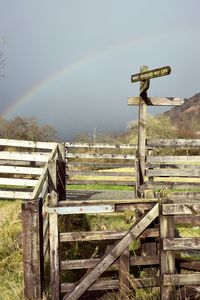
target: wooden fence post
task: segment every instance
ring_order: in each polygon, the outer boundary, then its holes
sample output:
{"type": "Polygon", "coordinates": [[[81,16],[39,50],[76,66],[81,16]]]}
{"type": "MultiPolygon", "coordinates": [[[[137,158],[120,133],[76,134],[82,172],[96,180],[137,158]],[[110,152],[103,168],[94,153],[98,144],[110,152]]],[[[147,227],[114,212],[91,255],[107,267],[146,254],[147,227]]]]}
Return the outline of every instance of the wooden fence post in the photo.
{"type": "Polygon", "coordinates": [[[129,247],[127,247],[127,249],[120,255],[119,260],[119,294],[120,300],[127,300],[129,299],[128,294],[129,294],[130,282],[130,275],[129,277],[130,271],[130,256],[129,247]]]}
{"type": "MultiPolygon", "coordinates": [[[[56,213],[50,213],[49,216],[49,222],[50,242],[50,277],[51,295],[51,299],[54,300],[59,300],[60,298],[60,290],[59,269],[59,255],[58,251],[59,243],[58,219],[58,214],[56,213]]],[[[53,192],[50,193],[49,198],[49,207],[56,207],[58,202],[58,194],[53,191],[53,192]]]]}
{"type": "Polygon", "coordinates": [[[59,199],[65,200],[66,198],[66,174],[65,157],[65,143],[60,143],[58,146],[59,151],[58,164],[59,164],[58,169],[58,187],[59,199]]]}
{"type": "Polygon", "coordinates": [[[175,272],[175,256],[173,252],[171,251],[164,251],[163,248],[163,239],[168,238],[173,238],[175,233],[174,230],[174,217],[172,216],[164,216],[162,213],[162,205],[172,202],[168,199],[162,199],[160,203],[159,215],[160,225],[160,299],[163,300],[171,300],[176,299],[176,291],[175,287],[171,286],[165,286],[165,284],[163,280],[164,275],[168,275],[176,273],[175,272]]]}
{"type": "Polygon", "coordinates": [[[41,299],[42,295],[42,275],[43,271],[42,264],[42,258],[41,260],[43,254],[41,242],[41,238],[42,234],[40,226],[41,222],[40,218],[41,216],[41,199],[33,201],[25,202],[22,203],[22,232],[23,254],[24,280],[24,298],[27,300],[37,300],[41,299]]]}
{"type": "MultiPolygon", "coordinates": [[[[139,108],[138,127],[138,149],[139,169],[139,183],[140,185],[144,184],[145,166],[146,138],[146,112],[147,106],[143,99],[141,98],[140,97],[139,108]]],[[[147,71],[148,69],[148,67],[146,66],[142,66],[140,70],[142,72],[140,73],[147,71]]],[[[140,90],[141,92],[144,84],[144,81],[141,81],[140,88],[140,90]]]]}

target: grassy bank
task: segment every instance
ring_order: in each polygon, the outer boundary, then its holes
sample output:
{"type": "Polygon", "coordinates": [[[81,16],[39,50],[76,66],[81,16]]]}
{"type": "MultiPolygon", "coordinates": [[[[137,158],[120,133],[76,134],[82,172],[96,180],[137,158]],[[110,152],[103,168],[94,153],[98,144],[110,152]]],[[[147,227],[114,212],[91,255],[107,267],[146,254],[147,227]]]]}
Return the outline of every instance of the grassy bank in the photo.
{"type": "Polygon", "coordinates": [[[19,300],[23,299],[22,292],[23,273],[22,264],[22,256],[21,233],[20,206],[20,201],[1,201],[0,204],[0,300],[19,300]]]}

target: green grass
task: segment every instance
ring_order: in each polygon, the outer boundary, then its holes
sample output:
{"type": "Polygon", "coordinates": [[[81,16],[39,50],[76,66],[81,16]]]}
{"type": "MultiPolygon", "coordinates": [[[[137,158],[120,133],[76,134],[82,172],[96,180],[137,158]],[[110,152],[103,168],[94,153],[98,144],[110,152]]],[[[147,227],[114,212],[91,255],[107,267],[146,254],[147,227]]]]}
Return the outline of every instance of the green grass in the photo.
{"type": "Polygon", "coordinates": [[[67,185],[67,190],[121,190],[134,191],[134,187],[130,186],[123,186],[125,185],[119,186],[113,185],[93,184],[87,185],[67,185]]]}
{"type": "Polygon", "coordinates": [[[106,230],[126,230],[130,229],[131,225],[136,221],[135,211],[128,210],[127,211],[119,213],[110,214],[106,213],[107,214],[90,214],[86,215],[86,219],[88,224],[91,231],[106,230]]]}
{"type": "Polygon", "coordinates": [[[22,257],[21,234],[20,206],[20,201],[1,201],[0,204],[0,300],[19,300],[23,299],[22,292],[23,273],[22,264],[22,257]]]}

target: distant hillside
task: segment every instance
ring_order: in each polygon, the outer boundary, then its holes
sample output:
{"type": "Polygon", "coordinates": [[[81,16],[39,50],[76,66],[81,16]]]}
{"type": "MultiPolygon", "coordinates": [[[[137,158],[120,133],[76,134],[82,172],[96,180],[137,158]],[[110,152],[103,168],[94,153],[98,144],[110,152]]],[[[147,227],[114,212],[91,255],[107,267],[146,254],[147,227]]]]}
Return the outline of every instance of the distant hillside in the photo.
{"type": "Polygon", "coordinates": [[[169,117],[173,125],[177,127],[180,130],[185,132],[192,133],[198,135],[200,135],[200,92],[192,97],[186,100],[184,104],[180,106],[174,107],[169,111],[168,111],[163,114],[165,117],[169,117]]]}

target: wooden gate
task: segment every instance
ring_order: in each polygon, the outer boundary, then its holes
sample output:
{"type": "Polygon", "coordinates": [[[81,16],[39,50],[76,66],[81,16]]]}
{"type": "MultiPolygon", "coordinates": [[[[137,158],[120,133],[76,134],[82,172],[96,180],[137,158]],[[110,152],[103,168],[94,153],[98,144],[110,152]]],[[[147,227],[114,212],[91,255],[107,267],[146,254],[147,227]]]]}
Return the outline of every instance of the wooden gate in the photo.
{"type": "MultiPolygon", "coordinates": [[[[106,201],[101,202],[89,201],[82,204],[80,200],[75,203],[65,201],[57,202],[58,196],[53,192],[50,196],[49,202],[50,206],[46,209],[49,214],[50,248],[51,289],[52,289],[51,299],[60,299],[61,294],[64,294],[63,299],[66,300],[74,300],[78,299],[88,290],[100,290],[119,289],[121,297],[121,299],[125,299],[129,288],[129,267],[130,269],[129,245],[142,234],[148,236],[155,235],[155,231],[146,228],[158,217],[158,206],[155,199],[149,200],[141,199],[106,201]],[[133,224],[127,232],[89,232],[59,233],[58,219],[59,215],[79,214],[116,212],[119,207],[126,209],[127,202],[133,205],[146,204],[146,207],[153,207],[133,224]],[[70,236],[76,240],[76,236],[81,237],[83,241],[90,240],[95,240],[95,234],[105,240],[107,235],[107,239],[112,239],[112,235],[117,235],[117,242],[99,259],[87,259],[80,261],[74,260],[76,261],[60,261],[59,256],[59,243],[70,241],[70,236]],[[89,267],[88,270],[84,276],[76,283],[60,283],[60,272],[74,267],[81,268],[81,264],[89,267]],[[101,280],[100,276],[112,265],[117,262],[118,266],[118,278],[114,280],[112,278],[108,280],[101,280]]],[[[148,278],[145,283],[150,285],[152,279],[148,278]]],[[[140,282],[136,279],[137,284],[140,282]]]]}

